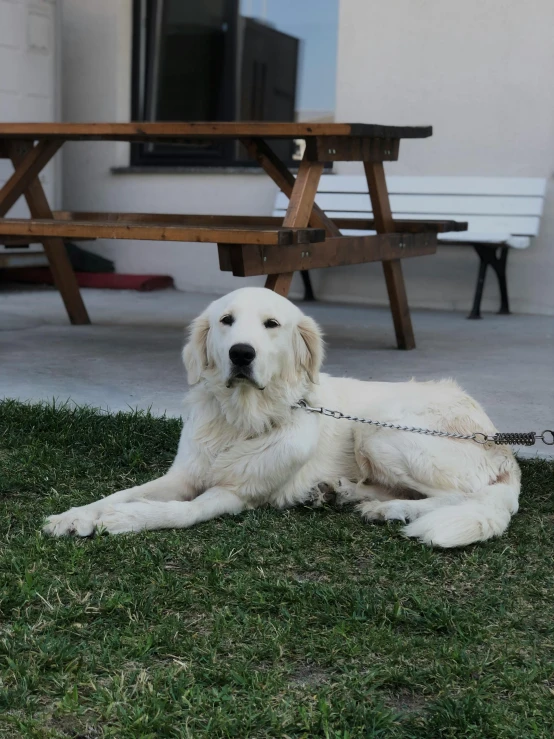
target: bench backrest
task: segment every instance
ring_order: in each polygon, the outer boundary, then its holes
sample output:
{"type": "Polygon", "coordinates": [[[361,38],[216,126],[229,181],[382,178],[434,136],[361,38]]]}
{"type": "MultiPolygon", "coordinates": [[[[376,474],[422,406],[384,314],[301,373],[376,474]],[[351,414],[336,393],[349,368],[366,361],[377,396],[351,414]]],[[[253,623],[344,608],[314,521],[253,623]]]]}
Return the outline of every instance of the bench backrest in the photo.
{"type": "MultiPolygon", "coordinates": [[[[410,220],[441,220],[449,219],[468,222],[468,231],[493,234],[504,233],[512,235],[534,236],[538,234],[546,188],[546,180],[540,178],[439,177],[387,176],[391,207],[395,218],[410,220]]],[[[363,176],[337,175],[325,175],[321,178],[316,203],[332,217],[371,217],[372,212],[368,192],[367,182],[363,176]]],[[[281,191],[277,198],[274,215],[283,215],[289,201],[281,191]]]]}

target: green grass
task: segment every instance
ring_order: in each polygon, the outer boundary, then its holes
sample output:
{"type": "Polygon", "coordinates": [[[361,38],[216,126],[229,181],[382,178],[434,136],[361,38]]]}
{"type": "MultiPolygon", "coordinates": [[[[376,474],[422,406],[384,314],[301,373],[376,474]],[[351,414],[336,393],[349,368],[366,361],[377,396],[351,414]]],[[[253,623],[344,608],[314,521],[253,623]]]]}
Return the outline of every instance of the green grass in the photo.
{"type": "Polygon", "coordinates": [[[399,536],[397,526],[365,525],[354,512],[301,508],[285,512],[263,510],[214,521],[193,529],[81,540],[48,538],[39,533],[42,516],[154,477],[165,471],[176,449],[180,422],[141,415],[101,415],[91,411],[24,405],[9,401],[0,404],[0,588],[0,737],[132,737],[236,737],[423,738],[553,737],[554,733],[554,584],[552,560],[554,537],[554,466],[544,461],[523,462],[524,482],[521,511],[503,539],[459,551],[434,551],[399,536]]]}

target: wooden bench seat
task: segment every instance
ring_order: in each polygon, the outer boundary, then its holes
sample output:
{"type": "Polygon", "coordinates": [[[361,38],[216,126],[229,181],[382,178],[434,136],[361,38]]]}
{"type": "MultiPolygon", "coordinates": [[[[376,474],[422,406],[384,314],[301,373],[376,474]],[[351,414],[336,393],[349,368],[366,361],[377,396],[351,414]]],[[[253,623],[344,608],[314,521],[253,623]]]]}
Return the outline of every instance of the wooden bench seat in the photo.
{"type": "MultiPolygon", "coordinates": [[[[256,225],[237,221],[232,225],[201,226],[190,222],[183,222],[182,217],[175,216],[172,223],[171,217],[157,216],[155,220],[136,218],[134,214],[81,214],[89,217],[77,219],[68,214],[50,219],[2,219],[0,223],[0,239],[4,236],[27,237],[31,243],[34,238],[54,237],[79,240],[90,238],[123,239],[157,241],[196,242],[226,244],[248,244],[285,246],[299,244],[310,244],[324,241],[326,232],[322,229],[256,225]]],[[[198,220],[204,223],[206,219],[202,216],[198,220]]]]}
{"type": "Polygon", "coordinates": [[[153,213],[53,211],[53,219],[3,219],[0,223],[0,241],[15,241],[38,242],[46,236],[77,240],[98,238],[217,243],[221,270],[243,277],[275,274],[281,271],[290,272],[379,261],[386,261],[435,254],[437,246],[437,236],[451,231],[462,232],[467,228],[467,223],[448,220],[396,220],[392,233],[376,234],[374,219],[335,218],[336,229],[343,229],[344,235],[330,236],[321,228],[282,227],[283,216],[244,216],[153,213]]]}
{"type": "Polygon", "coordinates": [[[340,229],[358,229],[355,236],[325,237],[324,229],[310,228],[286,228],[282,226],[283,216],[232,216],[188,214],[89,212],[55,211],[52,219],[35,219],[31,221],[15,219],[4,219],[0,228],[6,239],[26,239],[28,243],[48,235],[79,240],[85,238],[109,238],[147,240],[216,242],[219,248],[220,268],[239,276],[269,275],[277,270],[296,271],[320,268],[427,255],[435,253],[437,245],[436,235],[452,231],[463,231],[468,225],[464,223],[444,220],[428,221],[395,221],[396,233],[377,235],[373,230],[375,225],[373,219],[338,218],[335,223],[340,229]],[[318,249],[298,248],[309,244],[318,244],[318,249]],[[359,229],[368,230],[367,234],[359,233],[359,229]],[[291,247],[283,253],[281,246],[291,247]],[[261,252],[256,246],[265,247],[261,252]]]}
{"type": "MultiPolygon", "coordinates": [[[[141,213],[123,212],[119,213],[99,212],[53,211],[53,216],[56,220],[73,221],[91,221],[149,223],[158,223],[187,226],[199,226],[230,228],[244,227],[249,228],[282,228],[283,215],[271,216],[216,215],[148,213],[141,213]]],[[[437,219],[439,220],[402,220],[394,221],[398,232],[417,233],[427,231],[442,233],[454,231],[458,232],[467,230],[467,223],[453,220],[437,219]]],[[[365,219],[341,217],[334,220],[336,226],[341,229],[361,229],[374,230],[375,224],[374,219],[365,219]]],[[[318,229],[300,229],[311,231],[318,231],[318,229]]],[[[314,240],[320,240],[318,235],[314,240]]]]}

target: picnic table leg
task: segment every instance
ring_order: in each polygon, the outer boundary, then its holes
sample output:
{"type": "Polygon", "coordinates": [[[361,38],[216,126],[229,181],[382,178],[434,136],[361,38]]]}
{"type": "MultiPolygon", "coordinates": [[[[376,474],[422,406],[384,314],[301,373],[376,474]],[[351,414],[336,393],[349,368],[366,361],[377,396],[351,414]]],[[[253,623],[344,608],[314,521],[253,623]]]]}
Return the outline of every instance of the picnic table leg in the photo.
{"type": "MultiPolygon", "coordinates": [[[[63,142],[55,141],[42,141],[33,147],[26,144],[20,150],[19,162],[10,178],[0,190],[0,217],[3,217],[24,193],[29,184],[37,177],[61,146],[63,142]]],[[[8,158],[8,152],[14,149],[8,142],[0,142],[5,157],[8,158]]]]}
{"type": "MultiPolygon", "coordinates": [[[[323,162],[312,162],[302,159],[292,191],[287,211],[283,223],[283,227],[307,227],[311,216],[319,182],[324,166],[323,162]]],[[[269,275],[266,281],[266,287],[286,297],[289,291],[293,273],[289,272],[273,275],[269,275]]]]}
{"type": "MultiPolygon", "coordinates": [[[[408,350],[415,348],[415,341],[401,264],[401,260],[390,260],[382,263],[388,292],[398,348],[408,350]]],[[[364,168],[367,180],[377,233],[391,233],[395,231],[389,199],[384,170],[382,162],[364,162],[364,168]]]]}
{"type": "MultiPolygon", "coordinates": [[[[80,292],[76,277],[69,259],[63,239],[51,237],[42,239],[43,248],[48,259],[54,282],[61,295],[68,315],[72,324],[79,325],[89,324],[90,320],[80,292]]],[[[25,186],[22,193],[26,200],[32,217],[51,219],[53,216],[41,183],[38,178],[38,174],[48,161],[49,157],[35,173],[33,169],[31,176],[26,177],[25,186]]],[[[5,147],[16,171],[23,167],[36,148],[26,141],[5,141],[5,147]]],[[[46,145],[53,143],[45,141],[46,145]]]]}
{"type": "MultiPolygon", "coordinates": [[[[242,142],[252,158],[254,158],[290,200],[283,226],[294,227],[307,227],[324,228],[329,236],[340,236],[341,232],[332,221],[314,202],[324,164],[320,162],[309,162],[305,157],[301,162],[297,177],[293,175],[263,139],[243,139],[242,142]]],[[[293,273],[286,273],[282,275],[270,275],[266,282],[266,287],[287,296],[293,273]]],[[[303,272],[306,299],[314,299],[313,294],[308,288],[308,283],[303,272]]]]}

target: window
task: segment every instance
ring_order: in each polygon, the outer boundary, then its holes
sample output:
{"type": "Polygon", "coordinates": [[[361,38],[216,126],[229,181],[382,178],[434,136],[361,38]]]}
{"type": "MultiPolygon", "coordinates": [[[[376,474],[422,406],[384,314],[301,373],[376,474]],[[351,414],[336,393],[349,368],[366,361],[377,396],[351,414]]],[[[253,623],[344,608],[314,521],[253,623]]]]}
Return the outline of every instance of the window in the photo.
{"type": "MultiPolygon", "coordinates": [[[[260,121],[333,120],[337,32],[338,0],[134,0],[133,67],[132,116],[134,120],[157,121],[226,121],[247,120],[260,121]]],[[[214,166],[250,165],[237,142],[192,142],[186,145],[136,144],[132,147],[132,165],[191,165],[214,166]]],[[[286,161],[299,157],[297,147],[292,142],[274,142],[274,148],[286,161]]]]}

